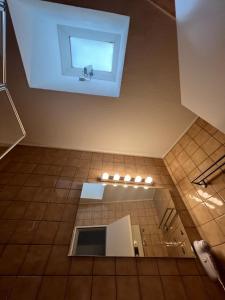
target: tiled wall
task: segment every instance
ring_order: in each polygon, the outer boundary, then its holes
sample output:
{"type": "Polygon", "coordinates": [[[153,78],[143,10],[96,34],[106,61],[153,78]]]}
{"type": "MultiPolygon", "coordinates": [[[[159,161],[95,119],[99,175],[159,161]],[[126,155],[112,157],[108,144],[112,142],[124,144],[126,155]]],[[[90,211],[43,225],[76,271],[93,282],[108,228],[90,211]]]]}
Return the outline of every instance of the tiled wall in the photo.
{"type": "Polygon", "coordinates": [[[224,299],[221,291],[217,286],[209,281],[195,259],[146,258],[142,259],[126,258],[72,258],[67,256],[75,216],[81,187],[79,183],[85,180],[96,180],[96,176],[103,171],[129,173],[133,176],[138,173],[143,176],[152,175],[157,185],[170,188],[173,194],[176,205],[180,207],[180,213],[186,223],[189,233],[193,233],[193,227],[189,226],[186,212],[179,201],[179,197],[161,159],[149,159],[137,157],[129,157],[97,153],[91,153],[30,147],[18,147],[0,162],[0,299],[14,299],[18,300],[47,299],[121,300],[170,299],[224,299]]]}
{"type": "Polygon", "coordinates": [[[215,176],[211,176],[211,180],[207,188],[202,188],[189,182],[197,176],[225,153],[225,135],[199,117],[188,131],[165,157],[165,162],[171,175],[194,222],[202,238],[208,241],[219,258],[221,262],[225,262],[225,174],[220,170],[215,176]]]}
{"type": "Polygon", "coordinates": [[[156,211],[154,206],[154,202],[151,200],[143,200],[138,201],[126,201],[126,203],[122,202],[99,204],[88,203],[90,204],[80,204],[79,208],[77,213],[76,224],[81,225],[106,225],[111,223],[125,216],[130,215],[131,219],[131,224],[134,225],[138,224],[142,226],[147,225],[158,225],[159,223],[156,211]]]}

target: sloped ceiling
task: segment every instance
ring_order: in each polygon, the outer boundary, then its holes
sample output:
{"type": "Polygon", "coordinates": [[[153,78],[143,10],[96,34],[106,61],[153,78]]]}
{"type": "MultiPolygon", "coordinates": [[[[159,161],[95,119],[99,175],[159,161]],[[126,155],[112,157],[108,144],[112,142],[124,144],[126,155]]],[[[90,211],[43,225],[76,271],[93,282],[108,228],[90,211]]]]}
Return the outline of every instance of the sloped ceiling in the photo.
{"type": "Polygon", "coordinates": [[[116,101],[108,97],[107,102],[103,97],[33,89],[28,88],[24,71],[12,27],[10,27],[8,50],[8,71],[9,85],[27,131],[28,136],[25,141],[26,144],[65,148],[149,156],[156,157],[162,157],[194,120],[196,116],[181,105],[180,98],[178,63],[176,31],[176,23],[146,1],[134,0],[116,0],[112,1],[98,0],[75,1],[70,0],[63,3],[128,15],[131,17],[130,27],[121,92],[121,96],[116,101]]]}

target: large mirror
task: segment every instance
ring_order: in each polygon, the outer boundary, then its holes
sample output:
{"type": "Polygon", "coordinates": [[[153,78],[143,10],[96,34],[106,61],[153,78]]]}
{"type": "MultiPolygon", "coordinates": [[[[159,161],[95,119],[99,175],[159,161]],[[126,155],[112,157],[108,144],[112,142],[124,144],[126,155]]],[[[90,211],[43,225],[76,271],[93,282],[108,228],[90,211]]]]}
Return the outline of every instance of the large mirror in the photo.
{"type": "Polygon", "coordinates": [[[182,223],[177,213],[172,199],[169,190],[158,188],[148,188],[118,185],[107,185],[100,183],[84,183],[83,186],[74,228],[69,252],[69,256],[128,256],[152,257],[156,256],[187,257],[194,257],[191,245],[182,223]]]}

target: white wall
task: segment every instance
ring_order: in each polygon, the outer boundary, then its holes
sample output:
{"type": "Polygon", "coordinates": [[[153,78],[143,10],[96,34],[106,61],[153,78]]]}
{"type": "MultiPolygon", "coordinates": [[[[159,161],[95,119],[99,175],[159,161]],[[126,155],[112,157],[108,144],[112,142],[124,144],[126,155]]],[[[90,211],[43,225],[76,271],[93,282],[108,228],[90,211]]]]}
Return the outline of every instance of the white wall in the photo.
{"type": "Polygon", "coordinates": [[[201,117],[225,133],[225,30],[225,0],[176,0],[176,10],[178,37],[179,61],[181,88],[181,100],[182,104],[201,117]]]}

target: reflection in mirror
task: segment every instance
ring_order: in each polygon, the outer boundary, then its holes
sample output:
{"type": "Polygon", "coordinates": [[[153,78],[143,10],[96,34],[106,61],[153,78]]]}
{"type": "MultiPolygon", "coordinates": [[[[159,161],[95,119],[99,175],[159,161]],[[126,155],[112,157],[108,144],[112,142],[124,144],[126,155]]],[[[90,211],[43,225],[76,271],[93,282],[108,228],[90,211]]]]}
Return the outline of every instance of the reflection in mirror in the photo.
{"type": "Polygon", "coordinates": [[[83,255],[98,256],[129,256],[152,257],[156,256],[175,257],[194,257],[191,245],[182,223],[177,213],[171,196],[169,190],[160,188],[148,188],[129,186],[117,185],[117,186],[98,183],[84,183],[83,186],[70,247],[69,256],[83,255]]]}

